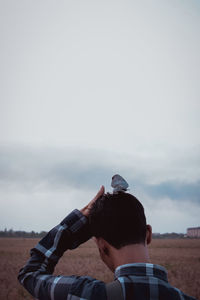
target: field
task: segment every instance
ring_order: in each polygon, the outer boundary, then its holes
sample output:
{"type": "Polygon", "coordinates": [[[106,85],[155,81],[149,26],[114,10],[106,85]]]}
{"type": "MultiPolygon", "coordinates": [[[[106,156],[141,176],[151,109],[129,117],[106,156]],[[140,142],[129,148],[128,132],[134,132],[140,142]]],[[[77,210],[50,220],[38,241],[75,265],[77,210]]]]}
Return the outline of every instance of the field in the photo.
{"type": "MultiPolygon", "coordinates": [[[[200,299],[200,239],[188,239],[164,240],[154,239],[150,248],[150,254],[152,263],[157,263],[166,267],[168,271],[169,282],[186,293],[199,299],[200,299]]],[[[11,300],[33,299],[20,285],[16,278],[19,270],[25,263],[29,256],[29,249],[33,247],[37,242],[37,239],[10,238],[0,238],[0,300],[11,300]]],[[[94,241],[89,241],[75,250],[66,252],[61,260],[56,267],[55,274],[75,275],[89,275],[106,282],[112,281],[113,275],[104,265],[100,260],[98,252],[93,242],[94,241]]]]}

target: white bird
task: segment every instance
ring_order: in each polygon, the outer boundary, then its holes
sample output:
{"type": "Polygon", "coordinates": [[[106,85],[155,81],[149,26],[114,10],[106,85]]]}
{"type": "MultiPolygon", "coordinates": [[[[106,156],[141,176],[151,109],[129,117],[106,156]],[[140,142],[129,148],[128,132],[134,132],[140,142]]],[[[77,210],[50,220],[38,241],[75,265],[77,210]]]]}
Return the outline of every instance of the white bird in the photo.
{"type": "Polygon", "coordinates": [[[119,175],[117,174],[113,176],[112,179],[111,185],[113,188],[113,193],[116,193],[120,191],[122,192],[126,192],[128,187],[129,187],[129,186],[125,179],[119,175]]]}

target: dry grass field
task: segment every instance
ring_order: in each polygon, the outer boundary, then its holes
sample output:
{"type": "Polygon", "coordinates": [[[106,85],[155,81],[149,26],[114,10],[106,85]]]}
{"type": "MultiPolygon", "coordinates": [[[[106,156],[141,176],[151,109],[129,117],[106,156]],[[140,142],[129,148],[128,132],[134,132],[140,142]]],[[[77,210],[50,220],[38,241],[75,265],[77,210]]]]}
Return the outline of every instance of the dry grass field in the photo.
{"type": "MultiPolygon", "coordinates": [[[[151,259],[152,263],[157,263],[166,267],[168,271],[168,275],[170,283],[190,295],[200,299],[200,239],[196,239],[190,240],[186,239],[168,240],[158,240],[153,240],[150,250],[151,259]]],[[[19,270],[29,257],[29,250],[37,243],[37,239],[9,238],[0,238],[0,300],[12,300],[33,299],[20,285],[16,278],[19,270]]],[[[55,274],[61,274],[70,275],[74,274],[79,275],[89,275],[107,282],[113,280],[113,275],[104,265],[100,260],[98,252],[93,242],[94,241],[89,241],[75,250],[66,252],[65,254],[56,267],[55,274]]]]}

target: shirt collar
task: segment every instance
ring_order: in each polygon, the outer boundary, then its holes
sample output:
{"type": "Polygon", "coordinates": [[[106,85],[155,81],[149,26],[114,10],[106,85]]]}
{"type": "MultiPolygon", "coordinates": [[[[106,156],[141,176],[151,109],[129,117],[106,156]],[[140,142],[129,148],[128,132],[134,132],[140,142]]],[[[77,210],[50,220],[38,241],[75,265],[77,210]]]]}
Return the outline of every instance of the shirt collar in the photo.
{"type": "Polygon", "coordinates": [[[127,264],[119,266],[115,269],[115,278],[117,278],[123,276],[131,275],[136,276],[153,276],[165,281],[168,282],[167,276],[167,272],[165,268],[159,265],[152,264],[148,263],[129,263],[131,264],[127,264]]]}

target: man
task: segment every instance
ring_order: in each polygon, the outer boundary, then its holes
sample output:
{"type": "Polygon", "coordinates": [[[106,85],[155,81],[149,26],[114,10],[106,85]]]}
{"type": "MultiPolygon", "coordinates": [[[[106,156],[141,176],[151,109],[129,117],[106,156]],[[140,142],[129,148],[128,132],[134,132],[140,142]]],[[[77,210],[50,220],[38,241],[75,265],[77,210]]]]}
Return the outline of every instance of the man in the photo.
{"type": "Polygon", "coordinates": [[[32,295],[38,299],[70,300],[79,300],[89,299],[93,300],[104,299],[148,300],[193,299],[170,285],[167,280],[167,275],[165,269],[158,265],[150,264],[147,246],[151,241],[152,231],[150,225],[146,225],[146,220],[142,204],[132,195],[126,192],[128,185],[124,179],[119,175],[115,175],[112,180],[113,194],[105,194],[103,185],[92,201],[80,211],[76,209],[70,214],[57,226],[50,231],[31,251],[31,257],[25,266],[20,271],[18,278],[21,283],[32,295]],[[113,283],[107,285],[103,282],[87,276],[52,276],[55,266],[63,254],[68,249],[74,249],[92,237],[94,237],[100,253],[101,258],[104,262],[115,274],[115,279],[113,283]]]}

